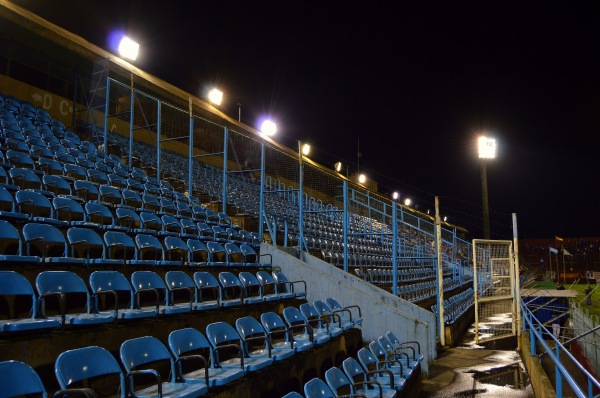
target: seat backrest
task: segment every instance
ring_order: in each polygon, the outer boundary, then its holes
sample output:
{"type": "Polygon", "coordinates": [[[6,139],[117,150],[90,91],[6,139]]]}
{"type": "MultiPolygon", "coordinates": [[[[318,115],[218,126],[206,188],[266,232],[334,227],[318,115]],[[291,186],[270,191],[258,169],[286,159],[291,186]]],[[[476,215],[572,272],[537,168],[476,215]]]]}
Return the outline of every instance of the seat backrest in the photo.
{"type": "Polygon", "coordinates": [[[67,252],[67,245],[65,237],[61,231],[52,225],[39,223],[28,223],[24,225],[22,231],[27,253],[27,255],[33,255],[41,257],[65,257],[67,252]]]}
{"type": "Polygon", "coordinates": [[[135,243],[131,237],[122,231],[106,231],[103,238],[107,249],[107,258],[128,260],[132,260],[136,258],[137,249],[135,243]]]}
{"type": "Polygon", "coordinates": [[[121,344],[120,351],[121,362],[124,366],[127,374],[141,366],[158,361],[171,361],[171,376],[176,374],[173,360],[166,346],[157,338],[153,336],[144,336],[127,340],[121,344]]]}
{"type": "Polygon", "coordinates": [[[193,280],[186,272],[182,271],[167,271],[165,275],[165,280],[166,284],[169,289],[182,288],[191,288],[195,289],[196,286],[193,280]]]}
{"type": "MultiPolygon", "coordinates": [[[[97,346],[89,346],[75,349],[62,352],[57,358],[55,362],[55,374],[59,384],[62,389],[67,389],[72,387],[72,385],[83,381],[104,376],[119,375],[119,383],[115,386],[110,386],[112,397],[118,394],[123,397],[125,396],[125,381],[123,372],[115,357],[108,351],[104,348],[97,346]]],[[[109,389],[104,382],[103,387],[109,389]]]]}
{"type": "Polygon", "coordinates": [[[168,337],[168,344],[171,351],[174,355],[176,359],[187,353],[199,350],[210,350],[210,344],[207,338],[199,330],[192,328],[185,328],[183,329],[175,330],[170,333],[168,337]]]}
{"type": "Polygon", "coordinates": [[[93,292],[106,291],[110,290],[132,292],[132,287],[129,281],[121,272],[112,270],[99,270],[91,273],[89,279],[90,287],[93,292]]]}
{"type": "Polygon", "coordinates": [[[219,282],[210,272],[206,271],[198,271],[193,274],[193,279],[195,283],[198,288],[211,287],[216,287],[221,288],[219,282]]]}
{"type": "Polygon", "coordinates": [[[56,218],[60,220],[67,221],[84,221],[85,217],[84,209],[80,203],[76,200],[70,198],[62,197],[56,197],[52,199],[52,204],[56,218]]]}
{"type": "Polygon", "coordinates": [[[136,291],[142,289],[156,289],[166,291],[167,288],[165,283],[161,277],[157,273],[153,271],[134,271],[131,276],[132,285],[136,291]]]}
{"type": "Polygon", "coordinates": [[[353,357],[347,357],[342,363],[342,367],[346,375],[352,382],[361,381],[367,381],[367,373],[368,369],[366,369],[360,364],[358,360],[353,357]]]}
{"type": "Polygon", "coordinates": [[[147,260],[153,260],[158,261],[164,259],[164,249],[161,243],[155,236],[147,234],[137,234],[134,239],[135,241],[138,253],[138,259],[147,260]]]}
{"type": "Polygon", "coordinates": [[[154,213],[150,211],[142,211],[139,213],[143,228],[154,231],[159,232],[163,231],[163,223],[161,219],[154,213]]]}
{"type": "Polygon", "coordinates": [[[98,186],[94,183],[90,181],[83,179],[77,179],[73,182],[74,192],[75,194],[86,201],[98,200],[99,195],[98,186]]]}
{"type": "Polygon", "coordinates": [[[336,398],[336,397],[326,382],[319,378],[313,378],[304,384],[304,392],[305,398],[336,398]]]}
{"type": "Polygon", "coordinates": [[[15,200],[17,207],[21,212],[34,217],[39,217],[52,218],[52,206],[50,200],[40,192],[28,190],[20,190],[15,193],[15,200]]]}
{"type": "Polygon", "coordinates": [[[241,282],[237,276],[231,272],[227,271],[223,271],[219,273],[218,278],[219,282],[223,288],[240,287],[238,288],[243,289],[243,286],[241,282]]]}
{"type": "Polygon", "coordinates": [[[166,236],[163,241],[164,245],[165,253],[166,260],[173,261],[181,261],[182,263],[188,261],[189,248],[185,242],[181,238],[172,236],[166,236]]]}
{"type": "Polygon", "coordinates": [[[340,368],[336,367],[330,367],[325,373],[325,379],[327,384],[332,391],[337,395],[341,394],[339,390],[344,389],[346,394],[350,394],[354,393],[354,389],[351,382],[346,375],[340,368]]]}
{"type": "Polygon", "coordinates": [[[41,271],[36,278],[36,286],[39,295],[41,295],[52,292],[73,293],[84,293],[89,296],[89,291],[84,281],[76,273],[69,271],[41,271]]]}
{"type": "Polygon", "coordinates": [[[45,174],[42,178],[42,183],[45,190],[52,192],[56,195],[72,195],[71,186],[63,177],[57,175],[45,174]]]}
{"type": "Polygon", "coordinates": [[[37,372],[29,365],[23,362],[12,360],[0,362],[0,387],[0,391],[8,397],[14,397],[23,396],[31,394],[40,394],[43,398],[47,398],[48,396],[43,383],[37,372]]]}
{"type": "Polygon", "coordinates": [[[241,340],[239,334],[233,326],[226,322],[222,321],[211,323],[206,327],[206,335],[211,347],[215,348],[223,344],[233,343],[237,344],[241,344],[241,340]]]}
{"type": "Polygon", "coordinates": [[[262,313],[260,317],[261,323],[265,330],[269,333],[275,330],[287,330],[287,326],[284,321],[279,314],[274,312],[270,311],[268,312],[262,313]]]}
{"type": "Polygon", "coordinates": [[[20,295],[31,297],[30,318],[35,319],[37,315],[37,297],[32,285],[26,277],[16,271],[4,270],[0,270],[0,296],[6,295],[7,296],[13,296],[20,295]]]}
{"type": "Polygon", "coordinates": [[[21,255],[23,250],[22,240],[18,230],[13,224],[8,221],[4,220],[0,220],[0,254],[7,255],[21,255]]]}
{"type": "Polygon", "coordinates": [[[212,241],[205,242],[210,255],[210,262],[228,263],[228,258],[227,253],[224,248],[219,242],[212,241]]]}
{"type": "Polygon", "coordinates": [[[120,190],[116,187],[109,185],[99,185],[99,200],[112,206],[117,206],[122,204],[123,199],[120,190]]]}
{"type": "Polygon", "coordinates": [[[189,261],[196,263],[206,263],[209,259],[209,254],[208,249],[204,243],[196,239],[188,239],[187,243],[189,250],[189,261]]]}
{"type": "Polygon", "coordinates": [[[308,322],[306,318],[300,311],[297,307],[289,306],[283,309],[283,315],[284,319],[289,326],[300,324],[307,324],[308,322]]]}
{"type": "Polygon", "coordinates": [[[141,219],[138,213],[134,210],[130,208],[119,207],[115,209],[116,222],[117,225],[121,226],[125,226],[131,229],[139,229],[141,226],[141,219]]]}
{"type": "Polygon", "coordinates": [[[105,251],[104,250],[104,242],[101,236],[94,230],[89,228],[72,227],[67,230],[67,238],[70,251],[69,256],[77,258],[82,258],[99,259],[104,258],[105,251]]]}
{"type": "Polygon", "coordinates": [[[104,226],[108,226],[115,225],[114,215],[107,206],[96,202],[90,202],[86,202],[84,207],[87,215],[88,221],[99,224],[104,226]]]}
{"type": "Polygon", "coordinates": [[[267,334],[262,324],[255,318],[251,316],[243,316],[245,317],[238,318],[235,323],[236,329],[239,335],[245,340],[250,337],[257,336],[266,336],[267,334]]]}

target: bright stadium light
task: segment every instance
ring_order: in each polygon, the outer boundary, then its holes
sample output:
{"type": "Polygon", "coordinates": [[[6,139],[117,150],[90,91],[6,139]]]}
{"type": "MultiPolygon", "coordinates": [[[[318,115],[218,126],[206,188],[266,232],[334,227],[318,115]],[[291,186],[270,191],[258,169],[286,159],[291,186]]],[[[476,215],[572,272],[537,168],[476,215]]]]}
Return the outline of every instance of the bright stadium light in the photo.
{"type": "Polygon", "coordinates": [[[360,174],[358,179],[359,183],[364,184],[366,181],[366,176],[364,174],[360,174]]]}
{"type": "Polygon", "coordinates": [[[483,227],[484,239],[490,239],[490,230],[489,207],[487,181],[487,172],[486,167],[487,161],[495,158],[496,156],[497,145],[495,139],[484,136],[480,136],[478,139],[478,153],[481,160],[481,183],[482,195],[483,227]]]}
{"type": "Polygon", "coordinates": [[[121,56],[130,60],[135,61],[137,57],[139,49],[139,44],[127,37],[125,35],[121,40],[118,47],[118,51],[121,56]]]}
{"type": "Polygon", "coordinates": [[[272,136],[276,133],[277,129],[277,128],[276,124],[272,121],[270,120],[266,120],[262,122],[261,129],[261,133],[266,136],[272,136]]]}
{"type": "Polygon", "coordinates": [[[409,198],[406,198],[404,201],[404,205],[406,206],[410,206],[412,202],[413,201],[409,198]]]}
{"type": "Polygon", "coordinates": [[[337,162],[334,164],[334,168],[336,172],[340,173],[342,168],[342,164],[341,162],[337,162]]]}
{"type": "Polygon", "coordinates": [[[208,97],[209,101],[214,104],[218,106],[222,103],[223,93],[219,90],[215,88],[214,88],[209,92],[208,97]]]}
{"type": "Polygon", "coordinates": [[[302,147],[302,155],[304,156],[308,156],[311,148],[309,144],[303,144],[302,147]]]}
{"type": "Polygon", "coordinates": [[[393,192],[392,196],[393,200],[398,200],[400,196],[400,194],[396,191],[394,192],[393,192]]]}

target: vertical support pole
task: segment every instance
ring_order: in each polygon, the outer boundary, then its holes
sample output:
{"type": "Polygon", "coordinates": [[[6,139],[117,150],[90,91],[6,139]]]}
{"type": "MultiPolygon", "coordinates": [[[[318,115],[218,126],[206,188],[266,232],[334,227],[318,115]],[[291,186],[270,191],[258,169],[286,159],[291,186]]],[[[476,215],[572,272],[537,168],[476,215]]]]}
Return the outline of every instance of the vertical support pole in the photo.
{"type": "Polygon", "coordinates": [[[227,127],[224,127],[224,141],[223,172],[223,178],[222,201],[222,212],[226,214],[227,198],[226,200],[227,190],[227,182],[228,170],[227,166],[228,162],[228,131],[227,127]]]}
{"type": "Polygon", "coordinates": [[[263,225],[264,221],[263,217],[265,217],[264,212],[264,199],[265,191],[264,193],[265,181],[265,145],[264,140],[261,145],[261,163],[260,186],[259,211],[259,234],[262,239],[263,235],[263,225]]]}
{"type": "Polygon", "coordinates": [[[344,241],[347,245],[348,235],[349,230],[350,232],[349,213],[349,205],[348,184],[347,180],[343,180],[343,227],[344,241]]]}
{"type": "Polygon", "coordinates": [[[394,201],[392,201],[392,236],[393,234],[392,243],[392,265],[393,269],[392,280],[393,285],[392,288],[392,292],[396,297],[398,294],[398,222],[397,218],[398,210],[398,204],[394,201]]]}
{"type": "Polygon", "coordinates": [[[133,143],[133,139],[134,129],[133,130],[134,122],[134,103],[135,99],[134,90],[133,74],[131,74],[130,85],[130,114],[129,137],[129,150],[128,165],[132,166],[133,143]]]}
{"type": "Polygon", "coordinates": [[[442,241],[441,230],[441,222],[439,208],[439,197],[435,196],[435,216],[436,234],[435,232],[436,240],[437,266],[437,297],[439,313],[440,344],[445,347],[445,324],[444,320],[445,316],[444,311],[444,299],[443,276],[443,271],[442,250],[441,245],[442,241]]]}
{"type": "MultiPolygon", "coordinates": [[[[108,120],[110,92],[110,80],[107,76],[106,89],[106,96],[105,105],[104,120],[103,143],[104,153],[108,156],[108,146],[107,148],[108,142],[107,138],[108,130],[108,120]]],[[[75,102],[73,102],[73,107],[75,107],[75,102]]],[[[75,108],[73,108],[73,113],[75,112],[75,108]]],[[[131,168],[131,161],[129,165],[131,168]]]]}
{"type": "Polygon", "coordinates": [[[159,100],[157,103],[157,137],[156,141],[157,149],[157,164],[156,177],[158,183],[159,181],[160,184],[161,176],[161,164],[160,160],[161,150],[161,103],[159,100]]]}
{"type": "Polygon", "coordinates": [[[188,197],[192,198],[193,194],[193,180],[192,182],[193,176],[193,168],[194,146],[194,124],[192,103],[192,99],[193,98],[189,97],[189,143],[188,166],[188,197]]]}
{"type": "Polygon", "coordinates": [[[489,207],[488,195],[487,178],[486,161],[484,158],[481,162],[481,180],[482,196],[483,218],[484,239],[489,240],[490,238],[490,230],[489,207]]]}
{"type": "Polygon", "coordinates": [[[304,236],[303,229],[303,172],[302,149],[302,142],[298,140],[298,149],[299,171],[299,183],[298,196],[299,216],[298,220],[299,236],[299,248],[301,252],[303,249],[304,236]]]}
{"type": "Polygon", "coordinates": [[[521,321],[520,300],[520,276],[519,272],[520,268],[519,259],[517,223],[516,213],[512,213],[513,227],[514,253],[515,284],[514,299],[514,303],[516,321],[513,327],[516,327],[517,339],[517,348],[520,352],[521,346],[521,321]]]}

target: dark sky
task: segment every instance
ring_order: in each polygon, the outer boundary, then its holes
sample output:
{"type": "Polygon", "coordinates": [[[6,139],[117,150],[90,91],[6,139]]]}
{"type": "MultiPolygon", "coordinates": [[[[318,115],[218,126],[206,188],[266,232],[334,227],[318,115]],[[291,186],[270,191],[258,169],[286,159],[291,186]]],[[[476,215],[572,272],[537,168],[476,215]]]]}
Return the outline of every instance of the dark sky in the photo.
{"type": "Polygon", "coordinates": [[[237,103],[242,103],[242,121],[252,126],[266,112],[278,123],[277,141],[294,148],[298,139],[311,144],[315,152],[310,157],[327,167],[340,159],[349,165],[351,174],[358,168],[379,182],[381,193],[398,191],[415,199],[421,211],[433,207],[435,195],[440,197],[441,214],[473,232],[473,237],[481,238],[481,179],[475,144],[479,132],[487,132],[497,138],[499,156],[487,166],[492,239],[511,239],[512,213],[516,213],[520,239],[539,238],[600,236],[598,134],[600,130],[600,39],[599,6],[586,2],[479,2],[357,2],[281,2],[52,0],[48,1],[19,0],[13,2],[107,50],[110,30],[121,29],[141,44],[139,67],[195,95],[202,96],[204,87],[215,84],[225,93],[224,111],[237,118],[237,103]]]}

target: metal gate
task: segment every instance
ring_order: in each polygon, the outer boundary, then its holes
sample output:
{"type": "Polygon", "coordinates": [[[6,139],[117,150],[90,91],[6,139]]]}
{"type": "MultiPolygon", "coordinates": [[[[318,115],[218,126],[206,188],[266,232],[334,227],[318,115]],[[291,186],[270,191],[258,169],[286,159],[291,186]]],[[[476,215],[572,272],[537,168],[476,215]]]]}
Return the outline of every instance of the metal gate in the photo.
{"type": "Polygon", "coordinates": [[[512,336],[516,336],[516,307],[517,303],[516,286],[518,274],[515,269],[512,241],[475,240],[473,242],[475,309],[475,342],[478,343],[512,336]]]}

